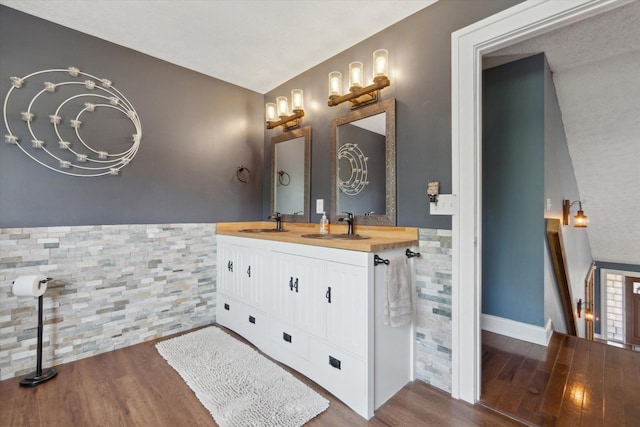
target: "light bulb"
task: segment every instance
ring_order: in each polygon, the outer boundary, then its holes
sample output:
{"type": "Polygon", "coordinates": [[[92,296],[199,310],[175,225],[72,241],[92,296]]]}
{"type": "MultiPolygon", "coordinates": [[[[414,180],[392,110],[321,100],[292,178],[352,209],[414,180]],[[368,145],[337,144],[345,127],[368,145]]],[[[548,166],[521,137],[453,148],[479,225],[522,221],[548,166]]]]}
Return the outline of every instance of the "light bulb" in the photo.
{"type": "Polygon", "coordinates": [[[335,71],[330,73],[329,74],[329,97],[336,96],[340,96],[341,92],[342,82],[342,76],[340,72],[335,71]]]}

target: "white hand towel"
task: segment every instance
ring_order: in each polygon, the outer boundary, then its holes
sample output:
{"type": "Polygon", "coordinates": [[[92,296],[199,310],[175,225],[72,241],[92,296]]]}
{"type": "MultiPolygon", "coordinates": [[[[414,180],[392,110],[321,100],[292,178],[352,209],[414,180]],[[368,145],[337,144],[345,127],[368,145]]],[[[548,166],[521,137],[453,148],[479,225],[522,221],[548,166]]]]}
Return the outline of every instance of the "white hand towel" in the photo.
{"type": "Polygon", "coordinates": [[[411,282],[407,258],[405,255],[402,255],[391,258],[389,264],[386,268],[386,275],[384,287],[384,295],[385,297],[383,315],[383,324],[395,327],[403,326],[410,323],[412,318],[411,287],[411,282]]]}

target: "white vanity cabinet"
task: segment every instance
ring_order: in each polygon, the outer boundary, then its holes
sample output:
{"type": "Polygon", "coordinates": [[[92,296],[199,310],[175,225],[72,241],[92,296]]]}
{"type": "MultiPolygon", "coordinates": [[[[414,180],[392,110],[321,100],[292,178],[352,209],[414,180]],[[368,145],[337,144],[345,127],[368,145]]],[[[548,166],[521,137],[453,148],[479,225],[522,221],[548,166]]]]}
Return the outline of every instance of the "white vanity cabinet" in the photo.
{"type": "Polygon", "coordinates": [[[378,274],[374,274],[373,253],[330,248],[278,241],[218,235],[218,285],[217,318],[219,323],[245,337],[268,355],[297,370],[325,388],[363,417],[370,418],[376,408],[412,379],[411,358],[411,326],[389,330],[374,318],[381,314],[374,301],[380,298],[382,283],[374,283],[378,274]],[[381,342],[374,344],[379,332],[386,337],[397,336],[391,347],[381,342]],[[251,312],[263,317],[256,320],[256,324],[246,322],[251,312]]]}

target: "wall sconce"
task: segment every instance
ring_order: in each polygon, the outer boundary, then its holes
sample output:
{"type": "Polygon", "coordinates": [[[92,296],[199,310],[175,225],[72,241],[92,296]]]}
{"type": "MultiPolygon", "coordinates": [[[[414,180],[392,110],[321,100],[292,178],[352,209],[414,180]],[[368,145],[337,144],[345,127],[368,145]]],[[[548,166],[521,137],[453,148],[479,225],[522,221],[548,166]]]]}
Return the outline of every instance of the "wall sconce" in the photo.
{"type": "Polygon", "coordinates": [[[570,225],[570,216],[571,218],[570,210],[573,205],[577,203],[579,204],[579,207],[577,213],[574,217],[574,227],[579,228],[587,228],[588,218],[584,213],[582,209],[581,200],[571,202],[568,200],[563,200],[563,225],[570,225]]]}
{"type": "Polygon", "coordinates": [[[301,123],[301,119],[304,115],[303,100],[303,91],[300,89],[294,89],[291,93],[292,100],[291,105],[292,114],[289,114],[288,107],[288,102],[286,97],[282,96],[276,98],[276,103],[266,103],[266,129],[272,129],[278,126],[282,126],[285,131],[297,128],[301,123]]]}
{"type": "Polygon", "coordinates": [[[353,62],[349,64],[349,93],[341,95],[342,81],[342,74],[336,71],[329,73],[329,97],[328,106],[336,106],[347,101],[351,101],[351,110],[361,106],[377,102],[379,97],[379,91],[384,88],[390,85],[390,81],[388,77],[388,51],[384,49],[379,49],[373,52],[373,83],[364,87],[364,68],[362,62],[353,62]]]}
{"type": "Polygon", "coordinates": [[[594,321],[593,305],[583,301],[582,299],[579,299],[576,305],[577,315],[578,319],[579,318],[581,317],[582,310],[584,309],[584,319],[587,321],[594,321]]]}
{"type": "Polygon", "coordinates": [[[585,304],[585,320],[588,321],[594,321],[594,316],[595,318],[592,308],[587,304],[585,304]]]}
{"type": "Polygon", "coordinates": [[[437,205],[438,200],[439,188],[439,181],[429,181],[427,185],[427,193],[429,200],[430,203],[434,203],[437,205]]]}

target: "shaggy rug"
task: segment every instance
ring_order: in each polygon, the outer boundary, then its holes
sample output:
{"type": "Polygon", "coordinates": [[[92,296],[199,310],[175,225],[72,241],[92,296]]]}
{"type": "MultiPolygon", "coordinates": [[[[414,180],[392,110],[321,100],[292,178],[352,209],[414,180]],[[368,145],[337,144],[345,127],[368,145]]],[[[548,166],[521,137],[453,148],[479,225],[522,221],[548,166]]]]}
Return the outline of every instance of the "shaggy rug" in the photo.
{"type": "Polygon", "coordinates": [[[328,408],[329,402],[302,382],[273,362],[261,355],[256,350],[232,337],[217,327],[209,327],[155,344],[157,350],[182,377],[221,427],[232,426],[242,427],[253,426],[300,426],[328,408]]]}

